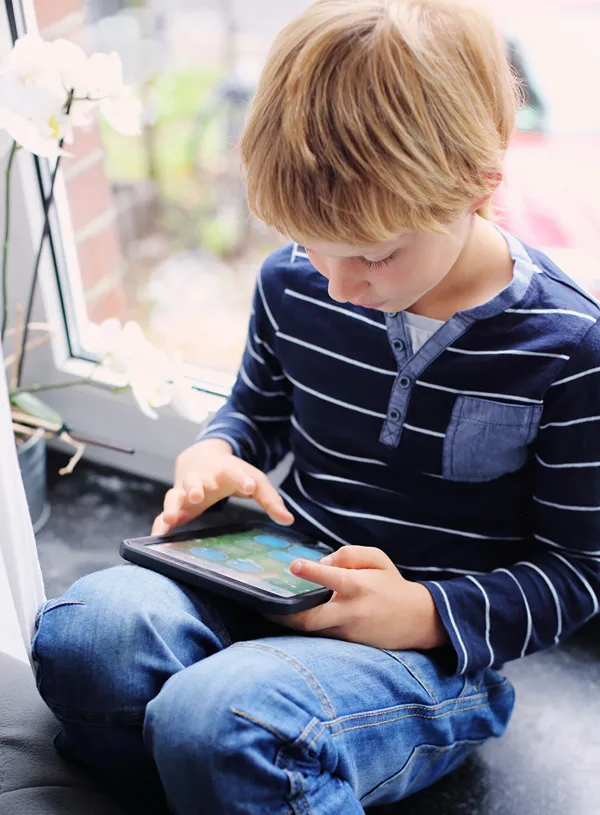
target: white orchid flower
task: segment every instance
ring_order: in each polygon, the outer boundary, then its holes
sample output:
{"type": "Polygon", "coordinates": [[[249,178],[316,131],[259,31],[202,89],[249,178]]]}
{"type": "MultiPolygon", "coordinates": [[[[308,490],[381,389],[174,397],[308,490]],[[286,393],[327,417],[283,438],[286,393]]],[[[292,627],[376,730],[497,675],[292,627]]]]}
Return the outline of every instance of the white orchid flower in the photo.
{"type": "MultiPolygon", "coordinates": [[[[10,133],[16,129],[20,134],[18,142],[39,155],[54,157],[58,151],[47,138],[70,140],[70,127],[88,126],[99,108],[111,127],[125,135],[138,135],[141,131],[142,106],[135,96],[132,89],[124,85],[121,59],[115,51],[109,54],[97,53],[88,58],[81,47],[61,38],[48,44],[37,34],[27,34],[16,41],[11,53],[0,71],[0,78],[12,91],[7,94],[3,86],[0,93],[0,109],[11,111],[28,120],[29,128],[9,115],[3,117],[4,122],[10,122],[10,133]],[[42,137],[42,143],[36,138],[36,129],[42,137]],[[25,114],[22,109],[27,101],[28,110],[25,114]],[[48,108],[52,108],[52,115],[48,114],[48,108]],[[41,108],[36,111],[36,101],[41,108]],[[68,110],[68,121],[64,118],[68,110]]],[[[0,128],[9,129],[4,123],[0,128]]]]}
{"type": "Polygon", "coordinates": [[[98,355],[103,365],[112,371],[123,376],[142,412],[151,419],[158,419],[155,409],[170,404],[177,390],[175,383],[176,367],[174,361],[164,352],[158,349],[148,341],[138,323],[131,321],[122,326],[117,318],[111,318],[98,325],[91,324],[87,326],[83,336],[86,349],[98,355]]]}
{"type": "MultiPolygon", "coordinates": [[[[122,62],[118,54],[114,50],[111,54],[96,53],[87,59],[84,73],[79,84],[84,87],[85,93],[76,92],[76,96],[86,96],[91,99],[99,101],[120,94],[124,87],[122,62]]],[[[75,86],[77,91],[79,86],[75,86]]]]}
{"type": "Polygon", "coordinates": [[[60,73],[63,86],[74,94],[70,110],[75,126],[85,126],[91,123],[93,114],[98,106],[108,122],[116,131],[126,135],[138,135],[141,131],[142,106],[131,88],[123,84],[123,71],[121,59],[115,51],[109,54],[95,53],[88,58],[81,48],[65,40],[58,40],[52,43],[54,67],[60,73]]]}
{"type": "Polygon", "coordinates": [[[109,125],[115,130],[123,135],[130,136],[139,135],[141,131],[143,107],[130,87],[124,86],[119,93],[109,97],[101,102],[100,109],[109,125]]]}
{"type": "Polygon", "coordinates": [[[185,418],[197,423],[204,421],[208,418],[209,413],[200,394],[193,388],[189,379],[185,377],[183,358],[179,352],[173,356],[173,390],[171,400],[171,405],[175,411],[185,418]]]}
{"type": "Polygon", "coordinates": [[[37,84],[53,70],[53,61],[51,51],[51,44],[44,41],[38,34],[27,34],[17,40],[3,68],[3,73],[11,73],[17,76],[19,81],[26,85],[37,84]]]}
{"type": "Polygon", "coordinates": [[[37,155],[53,159],[63,152],[58,143],[63,139],[68,143],[73,141],[71,121],[64,113],[61,101],[55,94],[43,86],[35,84],[24,85],[13,75],[0,76],[0,129],[5,131],[21,146],[37,155]]]}

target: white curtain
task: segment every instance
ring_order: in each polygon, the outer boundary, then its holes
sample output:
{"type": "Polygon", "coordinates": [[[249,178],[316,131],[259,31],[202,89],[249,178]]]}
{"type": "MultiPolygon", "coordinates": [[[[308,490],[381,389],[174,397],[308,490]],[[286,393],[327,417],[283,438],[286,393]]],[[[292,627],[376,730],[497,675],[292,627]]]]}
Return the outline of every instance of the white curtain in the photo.
{"type": "Polygon", "coordinates": [[[37,608],[45,599],[41,572],[36,550],[35,541],[18,464],[11,424],[9,402],[0,348],[0,652],[6,652],[25,662],[29,660],[29,644],[37,608]]]}

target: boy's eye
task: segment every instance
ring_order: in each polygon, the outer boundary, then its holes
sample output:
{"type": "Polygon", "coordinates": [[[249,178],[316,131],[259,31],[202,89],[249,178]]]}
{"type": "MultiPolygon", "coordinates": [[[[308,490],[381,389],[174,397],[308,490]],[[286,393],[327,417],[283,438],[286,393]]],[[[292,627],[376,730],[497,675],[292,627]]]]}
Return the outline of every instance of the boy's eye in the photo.
{"type": "Polygon", "coordinates": [[[388,257],[378,261],[370,261],[363,257],[363,261],[367,266],[369,269],[375,268],[379,268],[385,266],[395,258],[398,252],[394,252],[388,257]]]}

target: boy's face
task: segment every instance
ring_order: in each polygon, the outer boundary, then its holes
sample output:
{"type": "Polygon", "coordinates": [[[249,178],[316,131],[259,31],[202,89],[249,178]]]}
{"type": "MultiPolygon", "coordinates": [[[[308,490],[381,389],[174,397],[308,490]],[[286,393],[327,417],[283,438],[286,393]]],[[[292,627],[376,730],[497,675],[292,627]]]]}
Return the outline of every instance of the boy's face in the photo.
{"type": "Polygon", "coordinates": [[[455,265],[467,241],[472,218],[470,213],[465,213],[449,226],[447,236],[417,231],[402,233],[392,240],[373,246],[364,247],[307,240],[304,246],[313,265],[329,281],[328,292],[332,299],[386,312],[395,312],[408,309],[441,284],[455,265]]]}

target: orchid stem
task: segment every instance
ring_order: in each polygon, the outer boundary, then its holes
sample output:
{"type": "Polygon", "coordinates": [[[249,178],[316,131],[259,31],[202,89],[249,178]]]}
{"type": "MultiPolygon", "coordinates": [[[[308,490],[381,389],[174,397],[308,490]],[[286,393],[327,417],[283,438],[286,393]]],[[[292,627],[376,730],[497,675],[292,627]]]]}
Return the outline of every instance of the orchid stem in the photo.
{"type": "MultiPolygon", "coordinates": [[[[53,198],[55,183],[60,163],[61,156],[59,152],[51,178],[50,188],[47,196],[44,200],[43,215],[44,220],[42,233],[38,248],[29,294],[25,318],[25,329],[22,337],[21,350],[17,372],[17,386],[19,387],[21,383],[25,358],[24,349],[28,338],[29,324],[31,320],[31,316],[42,254],[46,239],[49,233],[49,214],[53,198]]],[[[69,114],[74,94],[73,90],[71,90],[66,105],[66,114],[69,114]]],[[[59,143],[59,148],[61,150],[65,139],[61,139],[59,143]]]]}
{"type": "Polygon", "coordinates": [[[8,320],[8,255],[10,226],[11,188],[11,176],[14,157],[18,149],[17,141],[13,141],[6,169],[5,196],[5,228],[3,248],[2,275],[2,296],[3,308],[2,323],[0,335],[0,342],[4,341],[8,320]]]}

